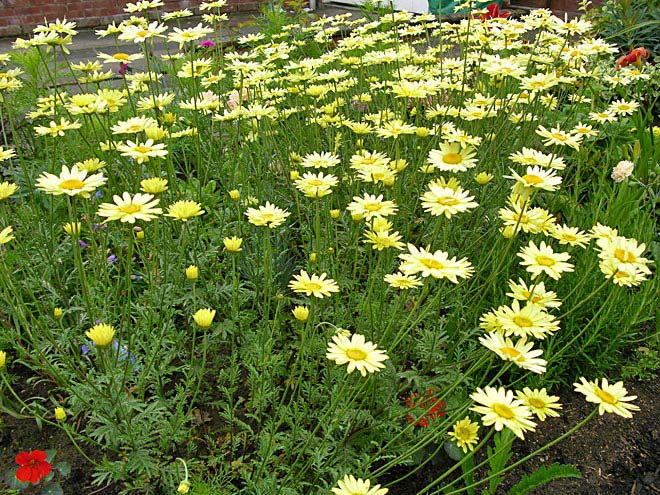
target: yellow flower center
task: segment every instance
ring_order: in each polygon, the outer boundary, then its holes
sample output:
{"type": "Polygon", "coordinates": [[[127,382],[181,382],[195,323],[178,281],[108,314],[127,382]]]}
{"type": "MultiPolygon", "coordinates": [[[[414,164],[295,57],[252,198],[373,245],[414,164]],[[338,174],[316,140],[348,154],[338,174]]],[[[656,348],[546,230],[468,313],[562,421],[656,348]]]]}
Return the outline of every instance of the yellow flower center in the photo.
{"type": "Polygon", "coordinates": [[[532,174],[525,174],[522,178],[523,180],[529,184],[536,185],[544,182],[544,180],[542,177],[532,174]]]}
{"type": "Polygon", "coordinates": [[[556,264],[556,261],[552,258],[547,256],[542,255],[538,256],[537,256],[535,260],[538,265],[550,267],[556,264]]]}
{"type": "Polygon", "coordinates": [[[319,179],[313,179],[309,181],[310,186],[322,186],[324,183],[324,181],[319,179]]]}
{"type": "Polygon", "coordinates": [[[492,410],[499,416],[505,419],[512,419],[514,416],[514,414],[510,407],[504,404],[496,403],[492,405],[492,410]]]}
{"type": "Polygon", "coordinates": [[[513,321],[517,326],[521,327],[526,328],[533,326],[533,322],[529,318],[522,316],[517,316],[513,318],[513,321]]]}
{"type": "Polygon", "coordinates": [[[359,361],[364,360],[367,356],[367,355],[363,350],[359,349],[347,349],[346,352],[347,357],[352,360],[359,361]]]}
{"type": "Polygon", "coordinates": [[[141,30],[136,33],[137,37],[144,37],[148,35],[149,33],[149,31],[144,29],[142,30],[141,30]]]}
{"type": "Polygon", "coordinates": [[[461,426],[456,426],[454,430],[454,435],[457,439],[465,441],[466,440],[470,438],[471,434],[470,430],[468,428],[461,426]]]}
{"type": "Polygon", "coordinates": [[[602,401],[607,403],[610,404],[616,404],[618,401],[613,395],[606,391],[601,389],[597,387],[596,386],[595,393],[602,401]]]}
{"type": "Polygon", "coordinates": [[[365,203],[364,206],[365,209],[371,212],[379,211],[380,210],[382,206],[380,203],[372,202],[370,203],[365,203]]]}
{"type": "Polygon", "coordinates": [[[129,55],[124,53],[117,53],[113,55],[113,58],[116,60],[123,60],[121,61],[129,60],[129,55]]]}
{"type": "Polygon", "coordinates": [[[435,202],[439,204],[439,205],[450,206],[454,206],[460,203],[461,202],[457,199],[453,197],[438,197],[435,202]]]}
{"type": "Polygon", "coordinates": [[[536,88],[542,89],[543,88],[547,85],[546,84],[544,81],[535,81],[530,84],[531,87],[536,88]]]}
{"type": "Polygon", "coordinates": [[[546,404],[545,403],[543,400],[536,398],[530,398],[528,400],[531,405],[536,408],[544,408],[546,404]]]}
{"type": "Polygon", "coordinates": [[[509,347],[504,347],[499,350],[506,355],[511,358],[515,358],[519,356],[521,353],[517,350],[515,348],[509,347]]]}
{"type": "Polygon", "coordinates": [[[310,282],[306,282],[305,287],[308,290],[312,292],[315,292],[321,289],[322,286],[318,283],[317,282],[309,281],[310,282]]]}
{"type": "Polygon", "coordinates": [[[614,254],[616,258],[620,261],[624,263],[634,263],[636,260],[636,256],[630,251],[623,249],[620,248],[615,250],[614,254]]]}
{"type": "Polygon", "coordinates": [[[443,155],[442,159],[444,163],[451,164],[458,164],[462,162],[462,157],[460,154],[456,153],[447,153],[443,155]]]}
{"type": "Polygon", "coordinates": [[[558,133],[552,133],[551,136],[554,139],[562,142],[567,140],[568,139],[566,135],[558,133]]]}
{"type": "Polygon", "coordinates": [[[143,128],[142,124],[135,124],[128,126],[126,129],[127,132],[138,132],[142,130],[143,128]]]}
{"type": "Polygon", "coordinates": [[[630,276],[627,272],[623,271],[617,271],[614,275],[614,277],[618,279],[627,278],[630,276]]]}
{"type": "Polygon", "coordinates": [[[147,153],[152,150],[151,149],[150,147],[142,146],[143,145],[139,145],[135,147],[134,151],[138,152],[139,153],[147,153]]]}
{"type": "Polygon", "coordinates": [[[577,236],[568,233],[564,233],[562,237],[567,241],[573,241],[577,240],[577,236]]]}
{"type": "Polygon", "coordinates": [[[135,213],[141,210],[141,206],[137,204],[131,203],[119,207],[119,211],[123,212],[121,213],[131,214],[135,213]]]}
{"type": "Polygon", "coordinates": [[[421,263],[427,267],[434,269],[440,269],[444,268],[444,265],[439,261],[433,258],[425,258],[421,260],[421,263]]]}
{"type": "Polygon", "coordinates": [[[82,181],[78,179],[69,179],[60,183],[60,188],[64,189],[69,190],[81,189],[85,187],[85,183],[82,181]]]}

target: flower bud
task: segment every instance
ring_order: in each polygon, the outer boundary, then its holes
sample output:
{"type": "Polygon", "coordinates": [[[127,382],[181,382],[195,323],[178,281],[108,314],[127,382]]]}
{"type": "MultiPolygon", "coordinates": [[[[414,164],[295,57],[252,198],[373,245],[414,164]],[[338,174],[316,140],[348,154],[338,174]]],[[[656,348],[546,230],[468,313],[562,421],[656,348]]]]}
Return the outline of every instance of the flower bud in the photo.
{"type": "Polygon", "coordinates": [[[198,267],[194,265],[190,265],[185,269],[185,273],[187,280],[192,281],[194,281],[198,279],[199,272],[198,267]]]}
{"type": "Polygon", "coordinates": [[[515,228],[513,226],[509,225],[510,226],[507,226],[502,229],[500,229],[503,237],[507,239],[509,239],[513,238],[516,234],[515,228]]]}
{"type": "Polygon", "coordinates": [[[63,312],[62,308],[56,307],[53,310],[53,315],[55,319],[59,319],[62,317],[63,313],[63,312]]]}
{"type": "Polygon", "coordinates": [[[483,186],[487,184],[493,179],[493,175],[489,173],[485,172],[481,172],[475,176],[475,180],[478,184],[483,186]]]}
{"type": "Polygon", "coordinates": [[[64,224],[63,229],[68,235],[73,236],[79,236],[81,231],[81,222],[71,222],[64,224]]]}
{"type": "Polygon", "coordinates": [[[297,306],[292,310],[293,316],[294,316],[296,320],[303,322],[307,321],[309,317],[309,310],[310,309],[305,306],[297,306]]]}
{"type": "Polygon", "coordinates": [[[228,252],[238,252],[242,250],[241,247],[243,239],[234,236],[230,238],[228,237],[223,239],[223,241],[225,248],[228,252]]]}
{"type": "Polygon", "coordinates": [[[64,421],[66,418],[66,413],[63,407],[56,407],[54,410],[55,419],[58,421],[64,421]]]}
{"type": "Polygon", "coordinates": [[[239,191],[235,189],[229,191],[229,195],[232,200],[239,200],[241,196],[239,191]]]}
{"type": "Polygon", "coordinates": [[[332,219],[338,219],[340,215],[340,210],[336,209],[332,209],[334,210],[330,210],[330,215],[332,219]]]}
{"type": "Polygon", "coordinates": [[[204,308],[206,309],[201,309],[196,312],[193,316],[195,323],[200,327],[204,329],[210,327],[213,321],[216,311],[208,308],[204,308]]]}
{"type": "Polygon", "coordinates": [[[186,494],[189,492],[190,488],[190,484],[188,480],[185,480],[181,481],[177,489],[177,493],[182,494],[186,494]]]}

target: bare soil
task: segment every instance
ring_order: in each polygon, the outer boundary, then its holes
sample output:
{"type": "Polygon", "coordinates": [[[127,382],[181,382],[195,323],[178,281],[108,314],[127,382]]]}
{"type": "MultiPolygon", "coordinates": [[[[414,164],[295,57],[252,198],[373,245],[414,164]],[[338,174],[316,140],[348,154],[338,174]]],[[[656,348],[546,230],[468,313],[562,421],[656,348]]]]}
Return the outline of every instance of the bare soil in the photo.
{"type": "MultiPolygon", "coordinates": [[[[545,486],[530,493],[532,495],[660,495],[660,377],[650,381],[625,383],[629,393],[638,397],[635,403],[641,408],[630,421],[612,414],[596,417],[578,432],[508,474],[498,493],[503,495],[524,475],[532,472],[540,466],[556,462],[575,465],[582,473],[583,478],[556,480],[545,486]]],[[[57,460],[67,460],[72,466],[72,474],[62,483],[65,495],[116,495],[121,487],[113,486],[99,488],[91,485],[91,467],[75,449],[63,431],[46,425],[40,430],[34,420],[18,419],[3,414],[0,419],[0,494],[10,493],[4,479],[5,473],[15,465],[14,458],[19,451],[37,449],[58,449],[57,460]]],[[[561,418],[550,418],[533,434],[527,435],[525,441],[515,441],[513,460],[518,459],[559,436],[590,413],[594,406],[586,402],[582,396],[573,392],[561,394],[564,407],[561,418]]],[[[434,470],[444,470],[449,459],[440,459],[428,471],[411,477],[390,489],[390,495],[414,495],[434,477],[434,470]]]]}

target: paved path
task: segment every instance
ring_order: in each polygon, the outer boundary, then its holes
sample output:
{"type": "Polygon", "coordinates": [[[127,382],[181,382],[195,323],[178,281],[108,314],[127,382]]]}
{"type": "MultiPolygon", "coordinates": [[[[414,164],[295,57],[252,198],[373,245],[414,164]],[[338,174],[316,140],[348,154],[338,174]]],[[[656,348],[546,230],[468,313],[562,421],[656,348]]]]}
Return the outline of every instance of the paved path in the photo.
{"type": "MultiPolygon", "coordinates": [[[[97,37],[93,28],[83,28],[73,39],[73,44],[66,46],[70,51],[69,59],[71,64],[94,59],[98,52],[112,54],[117,52],[115,45],[114,37],[110,36],[103,38],[97,37]]],[[[228,43],[242,35],[257,31],[256,20],[259,12],[248,13],[229,13],[229,21],[218,34],[219,42],[228,43]]],[[[346,6],[332,5],[323,5],[309,15],[324,16],[329,17],[350,12],[355,16],[362,16],[359,9],[346,6]]],[[[162,38],[158,38],[153,44],[153,50],[156,55],[167,54],[169,45],[170,52],[175,52],[179,46],[175,43],[166,43],[162,38]]],[[[134,53],[141,52],[141,45],[121,41],[121,52],[128,53],[134,53]]],[[[9,52],[16,37],[0,38],[0,53],[9,52]]],[[[181,19],[181,27],[190,27],[202,22],[200,16],[181,19]]],[[[144,70],[143,61],[137,61],[132,64],[136,70],[144,70]]],[[[107,26],[101,26],[95,29],[103,29],[107,26]]],[[[114,66],[104,66],[105,71],[108,67],[114,66]]]]}

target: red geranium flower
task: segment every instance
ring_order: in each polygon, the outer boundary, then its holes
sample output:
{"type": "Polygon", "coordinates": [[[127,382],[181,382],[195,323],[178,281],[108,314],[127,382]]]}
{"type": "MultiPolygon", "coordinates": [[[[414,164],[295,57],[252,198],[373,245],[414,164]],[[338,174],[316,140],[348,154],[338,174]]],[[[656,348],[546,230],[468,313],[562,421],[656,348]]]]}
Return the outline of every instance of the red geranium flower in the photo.
{"type": "Polygon", "coordinates": [[[406,399],[406,405],[409,410],[412,411],[419,409],[426,411],[426,414],[416,420],[411,414],[408,414],[408,423],[414,423],[414,426],[419,426],[424,428],[429,426],[429,419],[434,420],[443,417],[445,413],[445,402],[438,398],[434,398],[435,392],[433,389],[429,389],[423,397],[419,398],[418,393],[414,393],[406,399]]]}
{"type": "Polygon", "coordinates": [[[22,452],[17,455],[15,460],[20,466],[17,470],[15,475],[18,480],[22,482],[30,482],[34,484],[38,483],[43,478],[49,475],[51,471],[51,465],[47,460],[47,456],[46,452],[39,450],[35,450],[30,452],[22,452]]]}

